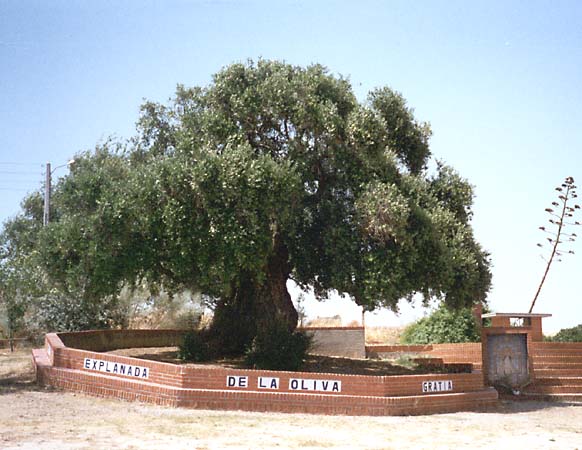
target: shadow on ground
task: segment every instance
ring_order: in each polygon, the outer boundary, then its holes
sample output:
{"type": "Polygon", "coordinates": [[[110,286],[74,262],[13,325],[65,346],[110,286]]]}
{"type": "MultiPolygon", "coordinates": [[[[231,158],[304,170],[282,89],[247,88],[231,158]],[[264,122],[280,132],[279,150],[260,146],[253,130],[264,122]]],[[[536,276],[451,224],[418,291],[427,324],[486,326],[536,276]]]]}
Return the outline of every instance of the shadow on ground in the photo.
{"type": "Polygon", "coordinates": [[[32,361],[31,348],[22,348],[12,352],[4,349],[0,349],[0,395],[4,395],[24,391],[46,391],[46,389],[37,385],[32,361]]]}

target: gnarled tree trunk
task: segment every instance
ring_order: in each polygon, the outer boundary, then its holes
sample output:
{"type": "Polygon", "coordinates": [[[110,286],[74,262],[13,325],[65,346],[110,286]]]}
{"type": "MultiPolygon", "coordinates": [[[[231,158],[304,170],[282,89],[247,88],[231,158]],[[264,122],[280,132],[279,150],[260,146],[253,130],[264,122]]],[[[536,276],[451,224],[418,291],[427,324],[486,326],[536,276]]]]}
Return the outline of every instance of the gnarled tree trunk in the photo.
{"type": "Polygon", "coordinates": [[[233,283],[231,295],[220,300],[215,310],[213,323],[211,329],[211,336],[219,352],[228,355],[241,355],[257,334],[276,323],[283,323],[291,332],[297,327],[298,315],[292,301],[286,285],[290,272],[288,250],[277,232],[273,239],[273,251],[265,267],[265,278],[259,281],[256,276],[247,272],[243,272],[238,280],[233,283]]]}

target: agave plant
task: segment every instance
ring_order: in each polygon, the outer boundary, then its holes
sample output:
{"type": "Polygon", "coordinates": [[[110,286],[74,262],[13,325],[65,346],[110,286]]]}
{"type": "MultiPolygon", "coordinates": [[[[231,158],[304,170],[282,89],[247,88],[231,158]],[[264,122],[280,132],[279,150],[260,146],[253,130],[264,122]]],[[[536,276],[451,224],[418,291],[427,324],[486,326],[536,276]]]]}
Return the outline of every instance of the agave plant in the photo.
{"type": "Polygon", "coordinates": [[[566,177],[563,183],[554,189],[558,192],[557,201],[553,201],[550,207],[544,210],[551,216],[548,220],[549,226],[540,226],[539,229],[546,234],[545,242],[536,244],[539,247],[549,249],[549,257],[545,258],[547,264],[542,278],[532,302],[529,311],[531,313],[538,298],[551,266],[554,261],[560,262],[563,255],[570,254],[574,254],[574,251],[567,246],[576,240],[577,235],[566,231],[568,227],[574,227],[582,224],[578,221],[573,220],[577,210],[581,209],[580,204],[572,204],[578,196],[576,192],[577,187],[574,183],[574,177],[566,177]]]}

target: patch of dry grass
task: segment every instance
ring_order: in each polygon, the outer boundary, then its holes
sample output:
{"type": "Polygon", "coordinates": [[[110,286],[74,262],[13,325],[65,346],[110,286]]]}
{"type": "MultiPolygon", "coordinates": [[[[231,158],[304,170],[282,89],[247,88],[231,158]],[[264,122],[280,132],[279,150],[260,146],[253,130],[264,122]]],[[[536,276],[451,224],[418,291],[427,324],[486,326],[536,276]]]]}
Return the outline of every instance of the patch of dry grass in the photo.
{"type": "Polygon", "coordinates": [[[0,389],[7,386],[12,386],[32,383],[34,378],[34,373],[30,348],[22,348],[22,347],[12,352],[8,349],[0,349],[0,389]]]}
{"type": "Polygon", "coordinates": [[[403,331],[404,331],[404,327],[393,327],[373,326],[369,327],[367,326],[365,331],[366,335],[366,344],[373,344],[396,345],[400,344],[400,337],[403,331]]]}
{"type": "Polygon", "coordinates": [[[342,321],[341,316],[337,315],[336,316],[326,317],[318,317],[311,320],[306,323],[306,327],[342,327],[342,321]]]}

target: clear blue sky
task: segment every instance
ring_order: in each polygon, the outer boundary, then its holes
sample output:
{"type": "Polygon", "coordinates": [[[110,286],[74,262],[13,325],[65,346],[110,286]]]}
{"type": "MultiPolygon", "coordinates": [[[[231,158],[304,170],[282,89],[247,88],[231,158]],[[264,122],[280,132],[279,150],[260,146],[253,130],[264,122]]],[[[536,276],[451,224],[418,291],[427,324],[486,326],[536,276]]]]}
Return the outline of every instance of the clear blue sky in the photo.
{"type": "MultiPolygon", "coordinates": [[[[492,254],[494,286],[489,298],[493,310],[504,312],[526,311],[545,265],[535,244],[543,238],[537,228],[546,221],[544,210],[554,198],[553,188],[567,176],[582,180],[582,2],[574,1],[290,1],[201,1],[57,1],[0,0],[0,221],[17,214],[21,197],[41,186],[43,166],[48,160],[55,166],[66,163],[76,152],[92,148],[110,135],[125,139],[133,135],[140,105],[145,98],[163,102],[173,95],[176,84],[205,85],[222,66],[252,58],[280,59],[298,65],[322,63],[335,73],[349,77],[360,100],[374,87],[388,85],[404,94],[419,119],[431,122],[433,134],[432,154],[453,166],[476,187],[474,226],[477,238],[492,254]]],[[[582,323],[582,299],[578,276],[582,274],[582,242],[576,242],[574,250],[581,254],[568,257],[553,269],[535,311],[555,314],[545,323],[548,331],[582,323]]],[[[405,309],[399,321],[406,321],[423,311],[405,309]]],[[[382,315],[387,324],[397,321],[393,315],[382,315]]],[[[314,305],[309,307],[312,314],[321,313],[314,305]]],[[[64,167],[54,174],[66,174],[64,167]]]]}

